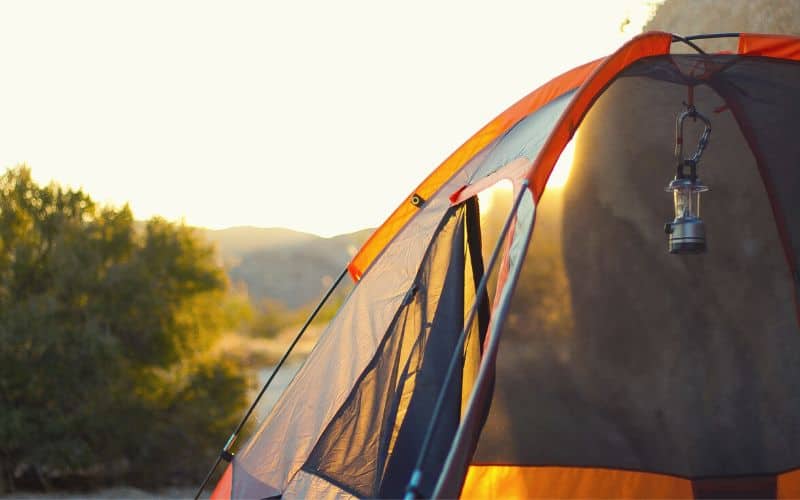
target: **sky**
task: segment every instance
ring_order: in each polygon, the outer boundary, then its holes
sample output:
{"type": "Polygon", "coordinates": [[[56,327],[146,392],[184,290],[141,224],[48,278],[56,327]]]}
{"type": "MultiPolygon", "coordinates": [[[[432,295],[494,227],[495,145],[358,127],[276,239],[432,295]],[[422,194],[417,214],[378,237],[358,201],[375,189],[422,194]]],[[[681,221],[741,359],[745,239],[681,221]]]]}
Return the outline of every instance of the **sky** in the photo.
{"type": "Polygon", "coordinates": [[[489,120],[551,78],[575,66],[608,54],[642,29],[654,0],[590,0],[466,2],[290,1],[0,1],[0,169],[27,163],[37,181],[84,188],[95,200],[118,206],[128,202],[138,220],[157,215],[192,225],[218,229],[234,226],[286,227],[328,236],[379,225],[425,176],[489,120]]]}

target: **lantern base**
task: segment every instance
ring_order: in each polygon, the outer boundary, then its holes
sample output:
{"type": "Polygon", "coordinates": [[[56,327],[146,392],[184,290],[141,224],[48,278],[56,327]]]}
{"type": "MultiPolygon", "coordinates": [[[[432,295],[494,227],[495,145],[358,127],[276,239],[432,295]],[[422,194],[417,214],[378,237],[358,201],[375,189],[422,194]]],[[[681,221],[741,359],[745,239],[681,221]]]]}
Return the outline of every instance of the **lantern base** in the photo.
{"type": "Polygon", "coordinates": [[[669,234],[668,249],[670,254],[697,254],[704,253],[706,249],[705,230],[703,221],[695,218],[687,219],[681,218],[667,224],[665,230],[669,234]]]}

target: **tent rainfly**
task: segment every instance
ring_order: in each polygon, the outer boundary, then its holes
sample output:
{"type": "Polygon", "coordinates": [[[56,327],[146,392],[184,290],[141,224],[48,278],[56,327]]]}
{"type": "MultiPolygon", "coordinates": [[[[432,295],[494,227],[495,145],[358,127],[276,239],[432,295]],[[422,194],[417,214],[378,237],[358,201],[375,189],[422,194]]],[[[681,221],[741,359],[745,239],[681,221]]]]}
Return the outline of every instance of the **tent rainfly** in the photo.
{"type": "MultiPolygon", "coordinates": [[[[798,330],[798,257],[800,256],[800,37],[730,33],[687,37],[648,31],[612,53],[554,78],[500,114],[438,166],[373,234],[353,258],[338,280],[348,275],[356,284],[285,391],[248,441],[230,451],[241,427],[231,436],[220,457],[229,463],[211,498],[345,498],[346,497],[690,498],[689,497],[800,498],[800,332],[798,330]],[[560,330],[535,319],[531,312],[556,286],[549,282],[523,287],[522,272],[548,237],[543,209],[554,191],[546,184],[559,157],[581,124],[585,127],[605,101],[638,103],[621,111],[648,116],[634,137],[621,137],[638,153],[624,163],[591,154],[607,141],[582,131],[580,141],[589,145],[564,188],[558,225],[570,288],[562,299],[571,301],[572,320],[560,330]],[[701,255],[669,255],[663,224],[674,215],[664,186],[683,176],[671,158],[675,135],[667,143],[651,140],[662,122],[675,131],[675,117],[684,109],[701,111],[715,124],[715,134],[698,171],[713,189],[704,209],[709,251],[701,255]],[[476,195],[505,179],[513,185],[506,221],[489,243],[476,195]],[[711,154],[721,154],[717,124],[734,136],[740,161],[712,166],[711,154]],[[738,52],[710,54],[700,49],[704,38],[738,37],[738,52]],[[646,110],[672,108],[667,117],[646,110]],[[742,199],[756,207],[735,211],[742,199]]],[[[698,158],[677,157],[691,191],[698,158]]]]}

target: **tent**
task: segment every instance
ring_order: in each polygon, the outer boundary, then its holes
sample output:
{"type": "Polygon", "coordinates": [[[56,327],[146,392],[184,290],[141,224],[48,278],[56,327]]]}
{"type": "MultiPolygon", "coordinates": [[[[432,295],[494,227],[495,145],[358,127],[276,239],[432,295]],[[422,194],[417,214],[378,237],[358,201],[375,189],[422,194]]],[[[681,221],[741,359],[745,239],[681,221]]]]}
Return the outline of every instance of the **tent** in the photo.
{"type": "Polygon", "coordinates": [[[230,462],[211,498],[478,497],[740,497],[800,497],[800,344],[797,295],[800,246],[800,71],[800,37],[731,33],[688,37],[650,31],[631,40],[614,53],[558,76],[501,113],[436,168],[374,233],[346,267],[356,285],[266,419],[233,456],[234,434],[221,455],[230,462]],[[669,255],[662,223],[672,220],[672,196],[663,192],[675,172],[672,139],[661,140],[685,105],[710,117],[715,133],[698,169],[713,190],[703,208],[710,249],[703,255],[669,255]],[[548,212],[548,177],[579,126],[582,145],[557,217],[548,212]],[[503,225],[490,236],[477,196],[503,179],[514,184],[503,225]],[[525,275],[557,237],[563,246],[551,253],[569,287],[547,275],[525,275]],[[701,48],[703,38],[738,37],[738,52],[707,54],[701,48]],[[553,318],[533,312],[548,301],[571,307],[569,314],[553,318]],[[633,120],[635,133],[609,140],[633,120]],[[593,153],[611,147],[617,156],[593,153]],[[672,106],[671,115],[654,111],[672,106]]]}

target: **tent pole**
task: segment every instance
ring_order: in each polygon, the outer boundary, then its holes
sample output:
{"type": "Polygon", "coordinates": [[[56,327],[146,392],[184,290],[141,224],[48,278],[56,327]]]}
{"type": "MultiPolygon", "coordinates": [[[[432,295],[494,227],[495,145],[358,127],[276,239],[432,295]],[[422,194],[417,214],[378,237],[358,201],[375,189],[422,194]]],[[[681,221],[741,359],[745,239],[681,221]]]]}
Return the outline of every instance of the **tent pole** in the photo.
{"type": "Polygon", "coordinates": [[[700,54],[706,55],[706,53],[698,46],[692,40],[702,40],[724,38],[739,37],[741,33],[722,33],[704,34],[688,36],[683,36],[672,33],[672,43],[679,42],[684,43],[692,48],[700,54]]]}
{"type": "Polygon", "coordinates": [[[528,188],[528,180],[521,182],[521,187],[502,229],[480,282],[466,321],[450,360],[444,381],[440,389],[429,424],[417,457],[415,467],[406,488],[404,500],[413,500],[419,497],[418,490],[422,480],[422,470],[431,440],[435,432],[439,417],[441,413],[447,391],[459,360],[467,334],[471,330],[474,319],[484,296],[488,283],[489,277],[496,264],[508,233],[514,220],[522,200],[528,188]]]}
{"type": "Polygon", "coordinates": [[[348,271],[346,266],[324,295],[313,311],[311,313],[275,367],[253,402],[238,425],[228,439],[195,495],[194,499],[198,500],[204,489],[210,480],[219,464],[223,460],[231,462],[233,455],[230,451],[240,432],[258,404],[278,372],[321,309],[346,275],[348,271]]]}
{"type": "MultiPolygon", "coordinates": [[[[726,38],[739,37],[742,33],[734,32],[727,32],[723,33],[700,34],[680,37],[686,40],[700,40],[707,39],[726,38]]],[[[673,36],[679,36],[678,34],[673,36]]]]}

